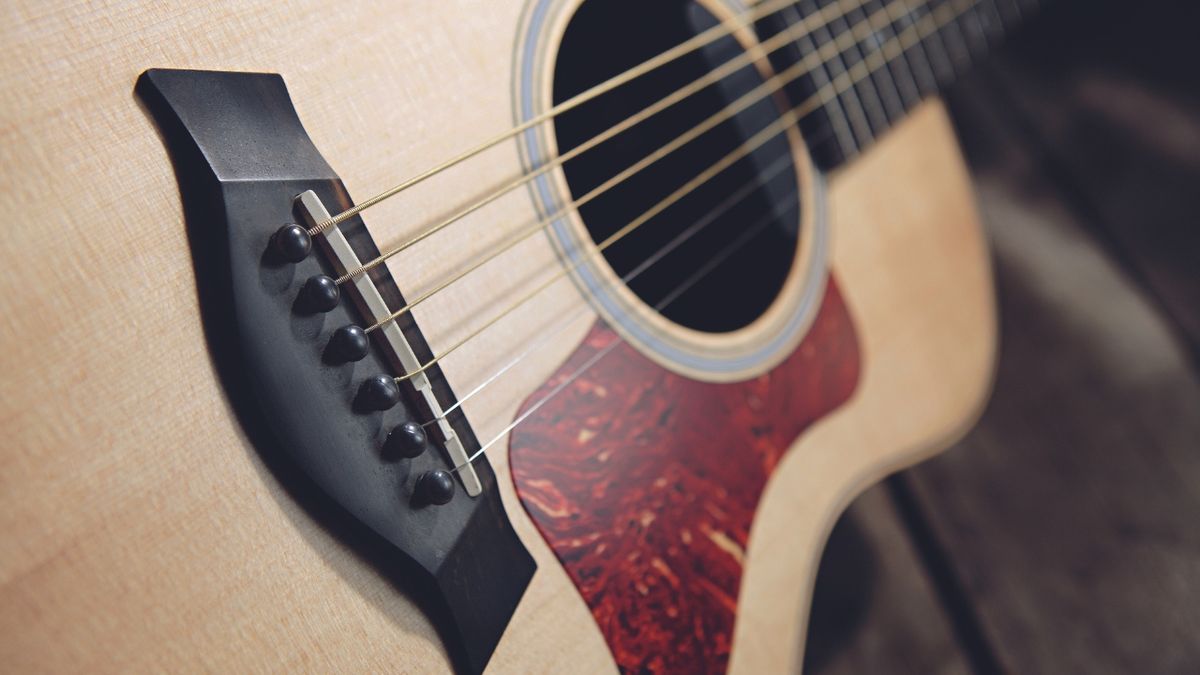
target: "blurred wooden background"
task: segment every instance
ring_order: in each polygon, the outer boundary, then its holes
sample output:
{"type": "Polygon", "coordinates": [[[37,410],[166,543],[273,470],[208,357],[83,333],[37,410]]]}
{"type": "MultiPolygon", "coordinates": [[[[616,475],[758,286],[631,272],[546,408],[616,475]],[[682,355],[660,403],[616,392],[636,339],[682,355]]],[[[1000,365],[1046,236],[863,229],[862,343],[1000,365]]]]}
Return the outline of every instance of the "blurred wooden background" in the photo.
{"type": "Polygon", "coordinates": [[[1200,4],[1189,0],[1134,2],[1058,1],[950,93],[949,101],[976,183],[980,205],[993,245],[1002,335],[994,397],[974,431],[944,455],[904,473],[863,495],[843,517],[827,546],[817,584],[806,669],[808,673],[1200,673],[1200,38],[1200,4]]]}

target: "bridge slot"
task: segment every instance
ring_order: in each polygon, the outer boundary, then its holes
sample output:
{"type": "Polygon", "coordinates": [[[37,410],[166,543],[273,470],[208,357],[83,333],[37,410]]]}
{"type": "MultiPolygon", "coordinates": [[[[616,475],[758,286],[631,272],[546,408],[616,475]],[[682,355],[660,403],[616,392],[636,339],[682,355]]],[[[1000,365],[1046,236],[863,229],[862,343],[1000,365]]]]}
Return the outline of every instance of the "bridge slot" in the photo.
{"type": "MultiPolygon", "coordinates": [[[[467,494],[473,497],[482,493],[482,486],[473,466],[468,461],[468,454],[446,418],[443,409],[425,372],[420,372],[408,380],[426,404],[444,441],[444,445],[451,465],[462,467],[457,473],[467,494]]],[[[417,372],[422,365],[397,324],[393,321],[386,321],[379,329],[383,336],[389,362],[399,363],[406,373],[417,372]]],[[[377,323],[389,317],[392,313],[368,273],[361,273],[352,278],[353,286],[362,301],[370,323],[377,323]]],[[[331,227],[321,234],[332,253],[332,262],[340,276],[351,270],[359,269],[361,262],[338,227],[331,227]]],[[[318,196],[309,189],[296,198],[297,209],[310,228],[329,219],[330,215],[318,196]]]]}

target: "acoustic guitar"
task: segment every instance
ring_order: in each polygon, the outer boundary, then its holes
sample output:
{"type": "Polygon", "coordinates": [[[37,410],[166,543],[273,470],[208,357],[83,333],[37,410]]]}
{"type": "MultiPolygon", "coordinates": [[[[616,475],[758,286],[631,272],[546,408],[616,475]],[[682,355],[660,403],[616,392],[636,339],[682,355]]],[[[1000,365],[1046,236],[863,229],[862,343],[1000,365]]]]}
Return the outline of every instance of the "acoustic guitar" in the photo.
{"type": "Polygon", "coordinates": [[[774,673],[800,670],[815,564],[835,517],[865,486],[948,445],[974,421],[990,389],[996,327],[988,255],[962,160],[938,94],[1035,9],[1033,0],[460,0],[383,3],[71,3],[6,2],[0,47],[4,236],[0,246],[0,668],[6,672],[144,672],[209,671],[774,673]]]}

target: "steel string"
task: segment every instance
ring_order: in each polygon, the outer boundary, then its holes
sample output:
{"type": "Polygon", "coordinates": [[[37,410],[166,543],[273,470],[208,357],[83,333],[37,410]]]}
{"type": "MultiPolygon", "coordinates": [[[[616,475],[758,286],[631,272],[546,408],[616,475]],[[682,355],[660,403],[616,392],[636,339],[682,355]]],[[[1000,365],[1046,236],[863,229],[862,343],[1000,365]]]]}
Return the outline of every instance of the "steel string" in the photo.
{"type": "Polygon", "coordinates": [[[796,0],[769,0],[728,21],[717,25],[621,73],[582,92],[536,116],[406,180],[354,206],[339,213],[309,229],[310,237],[320,234],[354,216],[450,168],[470,159],[504,141],[573,109],[601,95],[675,60],[693,52],[752,23],[791,5],[796,0]]]}
{"type": "MultiPolygon", "coordinates": [[[[733,74],[757,60],[771,54],[832,20],[845,16],[853,7],[826,15],[834,7],[841,8],[846,0],[839,0],[816,13],[804,18],[801,22],[773,36],[766,41],[728,61],[566,152],[555,157],[522,176],[511,181],[378,256],[341,275],[335,282],[340,285],[378,266],[388,259],[421,242],[505,195],[609,140],[674,105],[733,74]]],[[[841,38],[857,34],[857,28],[888,15],[882,8],[857,24],[855,30],[847,30],[841,38]]],[[[816,54],[823,54],[828,47],[837,46],[839,50],[849,48],[850,44],[842,47],[840,39],[826,44],[816,54]]],[[[892,4],[899,5],[900,0],[892,0],[892,4]]]]}
{"type": "MultiPolygon", "coordinates": [[[[850,86],[871,75],[874,70],[886,65],[894,55],[887,56],[888,52],[898,50],[902,53],[916,42],[939,30],[957,19],[978,4],[982,0],[951,0],[910,26],[901,34],[889,41],[830,83],[830,88],[838,88],[837,82],[850,72],[861,71],[850,77],[850,86]],[[882,63],[860,68],[870,61],[877,61],[881,54],[887,58],[882,63]],[[911,34],[915,28],[916,35],[911,34]]],[[[453,468],[454,473],[472,463],[553,398],[616,348],[623,340],[617,336],[608,346],[593,355],[578,368],[472,454],[461,464],[453,468]]],[[[660,311],[668,305],[662,305],[663,301],[672,302],[688,289],[681,286],[696,283],[719,264],[711,260],[689,277],[684,282],[656,304],[655,309],[660,311]]],[[[726,259],[733,251],[719,252],[714,258],[726,259]]],[[[805,102],[811,101],[818,96],[828,96],[823,88],[805,102]]],[[[744,246],[752,237],[742,238],[736,247],[744,246]]],[[[840,93],[839,89],[833,95],[840,93]]]]}
{"type": "MultiPolygon", "coordinates": [[[[887,65],[891,59],[916,42],[965,12],[951,13],[964,0],[952,0],[909,27],[901,34],[886,42],[837,78],[800,104],[788,110],[774,122],[762,129],[736,149],[654,205],[574,262],[531,290],[488,321],[416,369],[396,378],[396,382],[403,382],[424,372],[495,324],[586,260],[616,242],[695,189],[797,122],[831,96],[835,96],[868,77],[876,70],[887,65]],[[938,21],[938,15],[950,13],[950,18],[938,21]],[[921,31],[928,24],[932,24],[932,28],[921,31]]],[[[384,324],[385,320],[372,326],[368,332],[384,324]]],[[[980,0],[970,0],[969,8],[975,6],[980,0]]]]}
{"type": "MultiPolygon", "coordinates": [[[[715,207],[702,218],[683,230],[644,261],[621,277],[618,281],[627,284],[696,235],[750,195],[758,188],[767,184],[791,165],[791,154],[785,154],[771,164],[763,174],[745,184],[715,207]]],[[[541,335],[523,351],[492,374],[436,417],[421,426],[427,427],[444,418],[471,398],[564,331],[577,319],[588,314],[591,306],[583,302],[549,331],[541,335]]],[[[794,189],[787,198],[797,194],[794,189]]]]}
{"type": "MultiPolygon", "coordinates": [[[[369,333],[410,312],[413,308],[550,225],[564,215],[587,204],[662,159],[742,112],[777,92],[829,57],[826,53],[832,50],[836,53],[845,48],[847,43],[869,29],[875,20],[885,14],[880,10],[816,51],[744,94],[715,113],[583,195],[574,199],[543,218],[536,221],[508,242],[444,282],[427,291],[387,316],[380,319],[365,330],[369,333]]],[[[339,283],[374,267],[440,228],[453,222],[457,215],[436,227],[351,272],[338,279],[339,283]]],[[[617,240],[601,245],[600,252],[617,240]]],[[[524,178],[515,184],[523,184],[524,178]]],[[[559,164],[550,164],[551,169],[559,164]]],[[[540,175],[540,170],[531,176],[540,175]]],[[[902,0],[892,0],[898,4],[902,0]]]]}

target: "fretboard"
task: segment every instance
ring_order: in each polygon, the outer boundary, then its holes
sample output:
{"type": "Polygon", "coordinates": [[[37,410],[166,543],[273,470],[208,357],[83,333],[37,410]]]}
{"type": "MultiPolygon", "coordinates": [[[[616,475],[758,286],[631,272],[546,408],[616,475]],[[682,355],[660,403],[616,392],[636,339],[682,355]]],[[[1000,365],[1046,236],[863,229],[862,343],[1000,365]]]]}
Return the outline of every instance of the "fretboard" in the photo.
{"type": "Polygon", "coordinates": [[[773,66],[779,71],[807,58],[816,65],[789,87],[787,93],[795,105],[809,108],[800,125],[818,166],[829,171],[853,159],[926,98],[939,94],[1002,40],[1004,36],[1037,8],[1037,0],[798,0],[794,5],[757,22],[756,30],[763,41],[785,30],[793,30],[801,37],[771,55],[773,66]]]}

